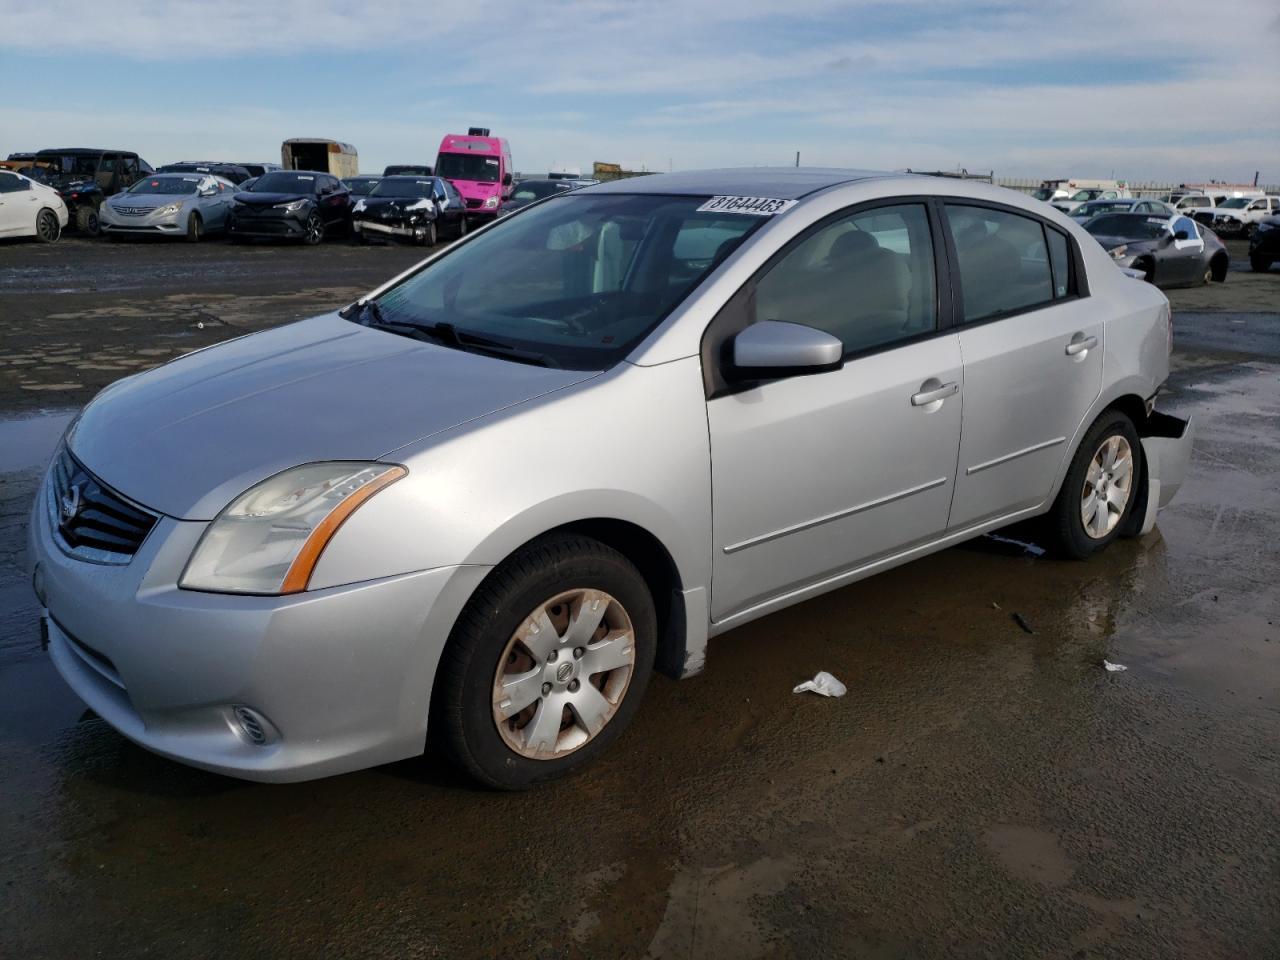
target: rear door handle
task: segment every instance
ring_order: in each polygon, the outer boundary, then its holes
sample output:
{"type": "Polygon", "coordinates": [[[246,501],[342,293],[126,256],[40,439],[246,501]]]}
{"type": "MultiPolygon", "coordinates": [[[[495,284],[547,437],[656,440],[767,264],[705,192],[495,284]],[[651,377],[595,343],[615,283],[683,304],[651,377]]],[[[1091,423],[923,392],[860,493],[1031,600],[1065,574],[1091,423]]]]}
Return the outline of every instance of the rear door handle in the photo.
{"type": "Polygon", "coordinates": [[[922,384],[922,389],[910,397],[912,406],[926,406],[932,403],[943,400],[956,394],[959,388],[957,382],[941,383],[935,379],[931,379],[922,384]]]}
{"type": "Polygon", "coordinates": [[[1097,346],[1098,340],[1096,336],[1087,336],[1077,333],[1068,344],[1065,349],[1065,354],[1073,357],[1086,352],[1091,349],[1097,346]]]}

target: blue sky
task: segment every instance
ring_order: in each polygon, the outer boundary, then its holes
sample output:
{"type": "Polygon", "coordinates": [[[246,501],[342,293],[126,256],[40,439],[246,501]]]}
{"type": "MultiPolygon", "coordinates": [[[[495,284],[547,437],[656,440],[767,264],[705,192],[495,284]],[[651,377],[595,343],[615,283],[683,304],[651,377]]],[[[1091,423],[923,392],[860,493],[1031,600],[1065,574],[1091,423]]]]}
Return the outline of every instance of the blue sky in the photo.
{"type": "Polygon", "coordinates": [[[287,136],[324,136],[355,143],[367,172],[389,163],[431,162],[441,135],[481,124],[510,139],[518,170],[536,173],[556,162],[581,165],[599,159],[656,169],[792,163],[798,149],[805,164],[883,168],[994,170],[1004,176],[1114,176],[1130,179],[1208,179],[1280,181],[1280,11],[1271,0],[1224,0],[1208,8],[1188,0],[983,3],[717,0],[578,0],[540,5],[481,0],[454,6],[396,0],[365,6],[330,0],[132,4],[0,0],[0,152],[77,144],[132,149],[156,164],[179,159],[272,160],[287,136]]]}

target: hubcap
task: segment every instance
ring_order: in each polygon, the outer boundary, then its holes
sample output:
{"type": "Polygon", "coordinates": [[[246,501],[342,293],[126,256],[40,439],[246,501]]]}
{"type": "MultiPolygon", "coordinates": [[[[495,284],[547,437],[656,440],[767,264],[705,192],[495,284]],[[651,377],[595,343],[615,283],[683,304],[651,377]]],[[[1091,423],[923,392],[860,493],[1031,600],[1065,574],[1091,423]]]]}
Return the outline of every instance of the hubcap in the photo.
{"type": "Polygon", "coordinates": [[[1081,517],[1085,531],[1092,539],[1102,539],[1113,531],[1123,515],[1131,494],[1133,475],[1133,450],[1125,437],[1118,435],[1105,439],[1090,462],[1083,487],[1081,505],[1081,517]]]}
{"type": "Polygon", "coordinates": [[[492,704],[494,722],[508,748],[529,759],[555,759],[579,749],[597,735],[615,715],[627,691],[635,666],[635,632],[626,610],[616,599],[601,590],[577,589],[558,594],[541,604],[524,619],[505,647],[495,673],[492,704]]]}

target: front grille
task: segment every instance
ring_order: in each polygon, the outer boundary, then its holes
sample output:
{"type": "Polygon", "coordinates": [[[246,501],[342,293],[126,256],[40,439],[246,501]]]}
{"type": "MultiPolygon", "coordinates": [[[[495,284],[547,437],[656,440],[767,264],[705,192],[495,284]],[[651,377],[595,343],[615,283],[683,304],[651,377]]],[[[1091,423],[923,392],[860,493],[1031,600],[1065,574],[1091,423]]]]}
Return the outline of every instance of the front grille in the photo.
{"type": "Polygon", "coordinates": [[[157,521],[156,516],[134,505],[93,476],[63,445],[54,460],[48,484],[50,521],[71,553],[101,562],[125,563],[133,556],[157,521]]]}
{"type": "Polygon", "coordinates": [[[482,199],[467,198],[465,202],[468,209],[472,209],[481,208],[483,203],[482,199]]]}
{"type": "Polygon", "coordinates": [[[131,207],[117,206],[112,209],[119,214],[129,216],[141,216],[151,212],[153,208],[145,207],[131,207]]]}

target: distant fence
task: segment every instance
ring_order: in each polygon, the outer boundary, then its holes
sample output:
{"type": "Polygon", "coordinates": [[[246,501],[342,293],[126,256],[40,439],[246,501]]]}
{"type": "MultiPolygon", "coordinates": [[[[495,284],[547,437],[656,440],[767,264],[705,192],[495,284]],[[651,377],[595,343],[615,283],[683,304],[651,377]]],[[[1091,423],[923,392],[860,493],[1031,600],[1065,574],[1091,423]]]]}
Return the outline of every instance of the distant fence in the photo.
{"type": "MultiPolygon", "coordinates": [[[[1179,183],[1150,181],[1144,182],[1126,181],[1127,187],[1132,194],[1140,197],[1161,195],[1180,189],[1179,183]]],[[[1027,193],[1031,193],[1042,185],[1042,181],[1037,179],[996,177],[994,181],[997,185],[1027,193]]],[[[1258,185],[1255,189],[1270,194],[1280,194],[1280,185],[1258,185]]]]}

